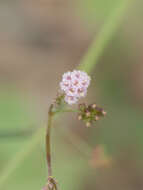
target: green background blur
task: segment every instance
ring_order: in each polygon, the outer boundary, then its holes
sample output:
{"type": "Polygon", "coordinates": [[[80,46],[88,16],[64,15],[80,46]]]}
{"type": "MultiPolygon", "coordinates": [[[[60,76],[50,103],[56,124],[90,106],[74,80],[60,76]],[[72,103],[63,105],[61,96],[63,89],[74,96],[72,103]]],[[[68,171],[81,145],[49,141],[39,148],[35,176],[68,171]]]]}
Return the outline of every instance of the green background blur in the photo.
{"type": "MultiPolygon", "coordinates": [[[[46,182],[47,170],[45,157],[44,130],[37,135],[34,143],[33,136],[39,127],[44,127],[47,120],[47,114],[50,103],[56,95],[62,75],[66,71],[75,69],[79,65],[81,58],[86,54],[89,45],[100,32],[106,23],[110,15],[116,7],[120,6],[121,0],[77,0],[73,1],[67,0],[1,0],[0,3],[0,190],[38,190],[42,188],[46,182]]],[[[142,21],[143,17],[143,3],[139,0],[128,2],[126,11],[122,14],[122,21],[116,29],[92,72],[92,83],[87,95],[86,102],[91,103],[95,102],[107,111],[107,116],[97,123],[95,127],[90,128],[86,128],[83,123],[77,120],[75,114],[65,114],[55,120],[52,136],[52,152],[54,175],[58,181],[61,190],[85,190],[89,189],[102,190],[142,190],[143,188],[143,117],[143,46],[143,25],[142,21]],[[98,152],[97,147],[100,147],[98,152]]]]}

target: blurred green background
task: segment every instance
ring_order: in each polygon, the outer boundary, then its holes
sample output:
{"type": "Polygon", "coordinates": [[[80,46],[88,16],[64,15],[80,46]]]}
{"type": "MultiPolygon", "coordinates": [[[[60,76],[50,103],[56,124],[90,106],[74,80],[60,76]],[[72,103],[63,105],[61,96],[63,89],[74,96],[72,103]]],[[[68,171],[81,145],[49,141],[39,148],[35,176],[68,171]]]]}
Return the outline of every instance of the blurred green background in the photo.
{"type": "MultiPolygon", "coordinates": [[[[95,39],[95,48],[100,33],[109,20],[109,17],[114,23],[114,19],[110,15],[125,1],[117,0],[78,0],[74,1],[64,0],[6,0],[0,2],[0,96],[0,190],[23,190],[27,189],[36,190],[42,189],[46,182],[47,170],[45,158],[44,131],[44,127],[47,120],[47,114],[50,103],[56,95],[61,77],[64,72],[75,69],[79,64],[81,59],[86,53],[91,42],[95,39]]],[[[143,174],[143,106],[143,63],[142,65],[143,40],[142,36],[143,30],[142,17],[143,19],[143,3],[139,0],[132,0],[127,3],[125,11],[121,12],[122,22],[117,21],[116,25],[118,25],[110,37],[98,60],[96,65],[91,73],[92,79],[92,84],[88,92],[86,102],[91,103],[95,102],[107,111],[107,116],[97,123],[95,127],[90,128],[86,128],[83,123],[77,120],[75,114],[65,114],[55,120],[52,136],[52,152],[54,175],[58,181],[61,190],[82,190],[86,189],[105,190],[143,190],[143,184],[142,180],[143,174]]]]}

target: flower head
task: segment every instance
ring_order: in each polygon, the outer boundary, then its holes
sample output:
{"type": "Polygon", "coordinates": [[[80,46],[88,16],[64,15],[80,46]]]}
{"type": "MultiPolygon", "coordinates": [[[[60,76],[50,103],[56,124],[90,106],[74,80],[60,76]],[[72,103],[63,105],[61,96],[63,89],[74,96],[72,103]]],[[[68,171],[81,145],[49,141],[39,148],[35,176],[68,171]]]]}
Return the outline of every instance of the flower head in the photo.
{"type": "Polygon", "coordinates": [[[65,95],[65,102],[67,102],[69,104],[73,104],[77,103],[77,102],[81,97],[85,97],[87,93],[87,89],[90,83],[91,78],[85,72],[81,71],[74,70],[73,72],[68,72],[64,74],[62,80],[60,84],[61,90],[64,91],[65,95]]]}

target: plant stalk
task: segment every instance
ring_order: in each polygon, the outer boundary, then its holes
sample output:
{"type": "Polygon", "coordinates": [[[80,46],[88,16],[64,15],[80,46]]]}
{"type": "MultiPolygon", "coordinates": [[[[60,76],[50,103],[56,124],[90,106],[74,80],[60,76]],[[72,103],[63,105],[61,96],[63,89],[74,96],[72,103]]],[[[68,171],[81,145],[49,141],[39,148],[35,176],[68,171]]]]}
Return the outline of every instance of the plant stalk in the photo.
{"type": "Polygon", "coordinates": [[[51,155],[51,130],[52,122],[54,114],[52,110],[53,109],[53,105],[51,105],[49,109],[48,118],[48,122],[46,134],[46,156],[47,160],[48,172],[48,177],[51,177],[52,175],[52,170],[51,155]]]}
{"type": "Polygon", "coordinates": [[[46,134],[46,157],[47,161],[48,173],[48,177],[47,184],[48,190],[58,190],[57,182],[55,180],[52,176],[52,170],[51,155],[51,133],[52,123],[55,112],[53,112],[53,108],[54,106],[52,103],[49,109],[48,116],[48,122],[46,134]]]}

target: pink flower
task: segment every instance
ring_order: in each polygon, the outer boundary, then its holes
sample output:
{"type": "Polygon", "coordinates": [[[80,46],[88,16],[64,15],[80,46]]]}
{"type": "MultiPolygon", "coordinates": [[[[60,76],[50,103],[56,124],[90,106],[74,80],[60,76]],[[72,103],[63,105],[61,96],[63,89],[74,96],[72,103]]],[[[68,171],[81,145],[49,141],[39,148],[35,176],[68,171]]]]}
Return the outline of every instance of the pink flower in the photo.
{"type": "Polygon", "coordinates": [[[85,72],[81,71],[74,70],[73,72],[68,72],[64,74],[61,82],[60,83],[61,90],[64,91],[65,95],[65,102],[66,102],[71,105],[77,103],[77,102],[81,97],[85,97],[87,93],[87,89],[90,84],[90,82],[91,78],[85,72]]]}

